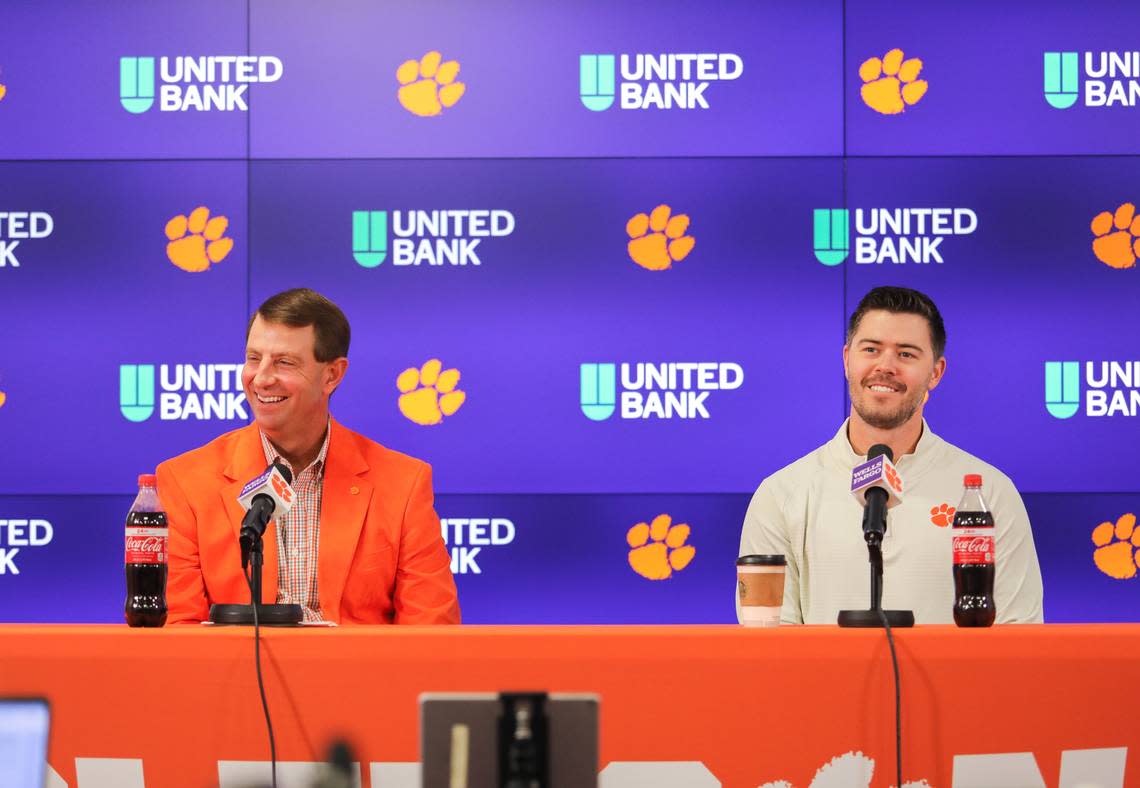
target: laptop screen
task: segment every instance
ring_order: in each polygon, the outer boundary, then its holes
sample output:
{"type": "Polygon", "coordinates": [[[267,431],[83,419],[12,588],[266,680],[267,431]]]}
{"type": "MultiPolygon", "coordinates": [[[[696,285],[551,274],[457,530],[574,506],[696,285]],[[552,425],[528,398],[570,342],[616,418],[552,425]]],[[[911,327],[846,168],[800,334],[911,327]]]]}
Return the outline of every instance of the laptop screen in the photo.
{"type": "Polygon", "coordinates": [[[50,715],[47,702],[41,699],[26,698],[22,699],[0,699],[0,765],[0,788],[23,788],[45,785],[45,777],[50,715]]]}

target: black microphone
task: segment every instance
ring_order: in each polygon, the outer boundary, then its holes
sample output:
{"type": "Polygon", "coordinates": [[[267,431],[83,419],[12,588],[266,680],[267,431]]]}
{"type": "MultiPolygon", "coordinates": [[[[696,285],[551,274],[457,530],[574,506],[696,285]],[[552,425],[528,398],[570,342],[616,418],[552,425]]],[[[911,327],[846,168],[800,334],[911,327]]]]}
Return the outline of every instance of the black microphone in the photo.
{"type": "MultiPolygon", "coordinates": [[[[246,512],[241,524],[239,535],[242,569],[250,589],[251,604],[217,603],[211,605],[209,619],[214,624],[237,625],[255,625],[255,641],[259,643],[257,633],[261,624],[294,625],[303,620],[303,608],[297,604],[261,604],[263,551],[262,537],[272,517],[280,517],[288,512],[294,503],[294,492],[291,486],[292,474],[287,466],[275,462],[257,477],[244,486],[237,500],[246,512]]],[[[263,702],[264,694],[258,661],[258,676],[263,702]]],[[[276,762],[271,732],[271,763],[276,762]]],[[[269,730],[268,711],[263,704],[269,730]]]]}
{"type": "MultiPolygon", "coordinates": [[[[893,452],[887,445],[875,444],[869,449],[868,459],[853,469],[851,492],[864,508],[862,527],[867,545],[870,565],[870,607],[866,610],[839,610],[837,622],[841,627],[886,627],[890,638],[890,627],[909,627],[914,625],[914,613],[908,610],[882,610],[883,561],[881,546],[886,528],[886,511],[892,506],[902,502],[903,482],[893,464],[893,452]]],[[[889,641],[894,658],[893,641],[889,641]]]]}
{"type": "MultiPolygon", "coordinates": [[[[886,513],[889,495],[887,491],[878,485],[865,490],[866,504],[862,524],[865,540],[869,542],[881,543],[886,529],[886,513]]],[[[884,455],[888,462],[893,462],[893,453],[889,446],[881,444],[875,444],[868,451],[868,462],[884,455]]]]}
{"type": "Polygon", "coordinates": [[[241,546],[243,566],[247,563],[251,546],[261,538],[274,514],[287,514],[293,503],[292,474],[288,467],[278,461],[270,466],[261,474],[245,486],[239,495],[238,500],[246,512],[241,525],[239,540],[241,546]]]}

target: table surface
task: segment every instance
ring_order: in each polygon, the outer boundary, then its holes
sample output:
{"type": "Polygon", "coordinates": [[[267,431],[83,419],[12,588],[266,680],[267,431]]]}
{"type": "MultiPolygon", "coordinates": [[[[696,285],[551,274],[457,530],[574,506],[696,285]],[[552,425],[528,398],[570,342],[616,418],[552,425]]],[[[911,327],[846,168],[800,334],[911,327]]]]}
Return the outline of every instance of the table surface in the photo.
{"type": "MultiPolygon", "coordinates": [[[[422,692],[480,692],[519,689],[598,693],[601,697],[601,762],[699,761],[725,785],[758,785],[782,779],[803,787],[831,758],[857,752],[877,763],[871,786],[894,784],[894,684],[887,641],[882,630],[843,630],[829,625],[754,629],[735,626],[496,626],[262,628],[262,667],[281,761],[318,761],[331,737],[346,734],[357,750],[368,786],[368,764],[418,761],[418,695],[422,692]]],[[[268,760],[267,740],[257,689],[251,628],[185,626],[148,630],[108,625],[0,625],[0,693],[45,695],[53,702],[53,735],[49,760],[62,778],[75,787],[76,758],[142,758],[148,785],[217,785],[220,760],[268,760]],[[139,736],[140,720],[157,733],[139,736]]],[[[972,630],[930,625],[893,631],[902,679],[905,779],[950,786],[955,755],[1032,752],[1046,785],[1058,785],[1063,751],[1127,747],[1140,753],[1140,727],[1134,723],[1140,700],[1140,624],[1110,625],[1014,625],[972,630]]],[[[1132,767],[1124,784],[1140,784],[1140,769],[1132,767]]]]}

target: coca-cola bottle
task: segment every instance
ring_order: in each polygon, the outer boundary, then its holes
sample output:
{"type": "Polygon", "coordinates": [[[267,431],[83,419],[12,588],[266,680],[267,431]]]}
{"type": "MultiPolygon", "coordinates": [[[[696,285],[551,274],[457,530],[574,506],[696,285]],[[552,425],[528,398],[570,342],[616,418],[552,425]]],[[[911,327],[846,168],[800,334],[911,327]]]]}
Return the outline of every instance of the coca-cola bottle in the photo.
{"type": "Polygon", "coordinates": [[[149,474],[138,476],[139,492],[127,515],[125,533],[125,564],[126,586],[125,619],[130,627],[160,627],[165,624],[167,613],[166,599],[168,520],[157,495],[156,476],[149,474]]]}
{"type": "Polygon", "coordinates": [[[993,625],[996,615],[996,608],[993,596],[995,569],[994,520],[981,494],[982,477],[976,473],[964,476],[964,493],[953,518],[953,575],[955,588],[954,621],[960,627],[987,627],[993,625]]]}

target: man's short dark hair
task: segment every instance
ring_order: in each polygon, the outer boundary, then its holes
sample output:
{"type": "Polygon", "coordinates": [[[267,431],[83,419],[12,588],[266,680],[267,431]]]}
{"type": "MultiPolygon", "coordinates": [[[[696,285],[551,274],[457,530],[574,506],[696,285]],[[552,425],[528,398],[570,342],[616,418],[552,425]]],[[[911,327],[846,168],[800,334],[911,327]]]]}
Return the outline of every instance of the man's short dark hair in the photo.
{"type": "Polygon", "coordinates": [[[314,345],[314,356],[318,362],[329,362],[341,357],[347,357],[350,341],[350,328],[348,320],[337,305],[322,295],[308,288],[295,288],[276,294],[265,301],[251,318],[247,327],[247,341],[255,318],[259,315],[266,321],[297,327],[313,326],[315,338],[314,345]]]}
{"type": "Polygon", "coordinates": [[[933,301],[926,295],[916,290],[900,287],[885,286],[872,289],[862,299],[851,316],[848,324],[846,342],[850,344],[865,314],[870,311],[881,310],[896,314],[916,314],[925,318],[929,327],[934,357],[935,361],[943,356],[947,338],[942,316],[933,301]]]}

